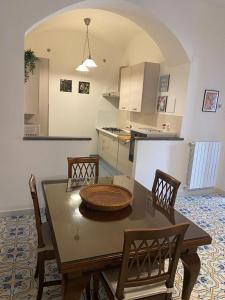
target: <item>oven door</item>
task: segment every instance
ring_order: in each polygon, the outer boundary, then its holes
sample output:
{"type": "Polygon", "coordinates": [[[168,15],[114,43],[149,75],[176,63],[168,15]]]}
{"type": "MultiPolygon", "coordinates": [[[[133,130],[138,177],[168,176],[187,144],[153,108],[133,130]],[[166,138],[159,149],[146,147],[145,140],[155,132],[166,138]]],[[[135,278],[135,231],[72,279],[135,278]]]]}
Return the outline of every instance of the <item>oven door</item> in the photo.
{"type": "Polygon", "coordinates": [[[134,158],[135,144],[136,137],[144,137],[148,136],[146,134],[131,130],[130,148],[129,149],[129,161],[133,162],[134,158]]]}

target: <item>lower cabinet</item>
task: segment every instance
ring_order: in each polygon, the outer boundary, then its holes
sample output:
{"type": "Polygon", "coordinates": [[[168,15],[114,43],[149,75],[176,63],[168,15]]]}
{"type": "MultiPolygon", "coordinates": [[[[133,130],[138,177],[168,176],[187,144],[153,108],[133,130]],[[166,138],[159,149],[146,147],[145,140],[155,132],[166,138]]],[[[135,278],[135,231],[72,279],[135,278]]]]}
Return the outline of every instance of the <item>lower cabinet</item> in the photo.
{"type": "Polygon", "coordinates": [[[132,168],[133,164],[129,160],[129,142],[125,142],[101,132],[99,132],[98,145],[98,152],[99,156],[107,162],[113,167],[120,171],[122,173],[126,175],[131,176],[132,174],[132,168]]]}
{"type": "Polygon", "coordinates": [[[106,161],[112,166],[115,168],[117,167],[117,162],[118,146],[118,142],[117,138],[115,138],[106,134],[99,132],[98,151],[99,156],[103,158],[106,161]]]}
{"type": "Polygon", "coordinates": [[[119,139],[118,144],[118,150],[117,165],[117,169],[124,174],[130,176],[131,178],[132,174],[132,169],[133,165],[131,161],[129,161],[129,147],[130,143],[125,141],[120,141],[119,139]]]}

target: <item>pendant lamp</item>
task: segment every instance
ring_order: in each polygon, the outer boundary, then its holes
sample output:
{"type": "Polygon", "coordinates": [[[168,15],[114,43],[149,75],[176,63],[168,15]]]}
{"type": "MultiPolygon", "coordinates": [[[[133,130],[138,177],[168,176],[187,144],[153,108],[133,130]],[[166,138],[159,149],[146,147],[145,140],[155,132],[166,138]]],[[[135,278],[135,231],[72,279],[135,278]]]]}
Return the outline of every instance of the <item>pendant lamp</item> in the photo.
{"type": "Polygon", "coordinates": [[[94,68],[98,66],[97,65],[93,59],[92,59],[91,55],[90,46],[89,35],[88,26],[90,25],[91,19],[89,18],[85,18],[84,21],[85,25],[87,26],[85,39],[83,51],[83,56],[82,63],[75,69],[78,71],[84,72],[88,72],[90,68],[94,68]],[[87,45],[88,55],[88,57],[84,60],[86,48],[87,45]]]}

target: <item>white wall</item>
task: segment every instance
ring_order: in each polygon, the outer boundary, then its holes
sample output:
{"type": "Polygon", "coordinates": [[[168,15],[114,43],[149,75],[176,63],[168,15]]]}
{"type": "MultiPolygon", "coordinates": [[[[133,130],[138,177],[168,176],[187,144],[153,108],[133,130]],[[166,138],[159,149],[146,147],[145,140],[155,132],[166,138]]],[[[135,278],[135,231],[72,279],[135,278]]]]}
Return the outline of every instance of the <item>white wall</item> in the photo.
{"type": "Polygon", "coordinates": [[[188,85],[189,75],[190,64],[188,63],[180,65],[174,66],[169,66],[164,62],[160,64],[160,74],[163,75],[170,74],[169,87],[169,88],[168,92],[161,92],[158,94],[164,96],[168,96],[167,101],[167,113],[164,113],[171,116],[184,116],[187,98],[187,89],[188,85]]]}
{"type": "Polygon", "coordinates": [[[134,37],[127,46],[123,54],[122,60],[122,64],[126,65],[137,64],[146,61],[157,63],[162,63],[165,59],[161,50],[160,49],[152,39],[146,32],[142,32],[142,33],[135,35],[134,37]]]}
{"type": "Polygon", "coordinates": [[[141,141],[136,141],[135,150],[134,168],[133,172],[135,180],[136,180],[146,187],[150,189],[152,188],[153,183],[155,175],[155,170],[159,169],[165,172],[178,179],[184,184],[186,180],[186,173],[189,151],[187,143],[180,141],[171,141],[143,140],[141,141]]]}
{"type": "MultiPolygon", "coordinates": [[[[172,0],[168,1],[162,0],[99,1],[95,0],[90,1],[62,0],[47,1],[43,0],[21,0],[19,4],[17,0],[0,1],[0,34],[1,38],[0,59],[0,88],[1,92],[0,127],[0,202],[1,210],[16,209],[31,206],[31,202],[27,190],[28,173],[34,170],[39,178],[63,173],[55,168],[60,160],[64,160],[65,152],[49,162],[49,157],[56,151],[57,145],[39,142],[23,142],[23,84],[24,79],[23,68],[24,34],[31,26],[68,5],[79,3],[79,7],[86,6],[107,9],[128,17],[145,29],[155,40],[171,65],[184,64],[186,56],[182,50],[182,45],[192,61],[187,95],[185,121],[183,125],[183,136],[188,140],[203,139],[216,139],[224,141],[225,133],[224,87],[225,69],[225,46],[223,37],[225,24],[225,7],[212,0],[172,0]],[[201,108],[205,88],[211,88],[220,90],[220,101],[222,108],[216,113],[202,113],[201,108]]],[[[74,154],[89,152],[88,143],[78,142],[72,150],[74,154]]],[[[225,170],[224,159],[220,160],[220,175],[218,179],[218,186],[224,188],[225,180],[225,170]]]]}
{"type": "Polygon", "coordinates": [[[1,169],[0,180],[1,189],[0,204],[0,211],[6,211],[24,209],[32,207],[31,197],[29,193],[28,182],[29,178],[32,172],[36,177],[38,186],[38,190],[41,197],[41,180],[46,179],[63,178],[67,178],[67,157],[75,156],[90,155],[90,146],[88,141],[22,141],[22,135],[11,139],[11,141],[1,141],[0,146],[1,159],[0,160],[1,169]]]}
{"type": "Polygon", "coordinates": [[[74,69],[81,63],[84,38],[84,32],[71,31],[67,30],[52,30],[53,31],[30,32],[25,39],[25,49],[32,49],[38,57],[42,57],[49,58],[49,136],[87,136],[92,138],[91,145],[91,152],[96,154],[97,140],[96,125],[104,125],[106,126],[115,125],[116,119],[116,106],[101,96],[103,91],[110,89],[118,90],[119,64],[121,54],[119,50],[112,48],[112,46],[90,34],[90,38],[92,54],[99,68],[92,69],[90,72],[81,73],[74,69]],[[72,92],[60,92],[60,79],[67,79],[72,80],[72,92]],[[78,81],[85,81],[90,82],[90,94],[78,94],[78,81]],[[48,47],[52,50],[50,52],[46,51],[48,47]],[[104,120],[106,124],[100,124],[104,120]],[[102,62],[104,58],[107,62],[102,62]],[[105,121],[105,115],[107,115],[107,119],[105,121]]]}

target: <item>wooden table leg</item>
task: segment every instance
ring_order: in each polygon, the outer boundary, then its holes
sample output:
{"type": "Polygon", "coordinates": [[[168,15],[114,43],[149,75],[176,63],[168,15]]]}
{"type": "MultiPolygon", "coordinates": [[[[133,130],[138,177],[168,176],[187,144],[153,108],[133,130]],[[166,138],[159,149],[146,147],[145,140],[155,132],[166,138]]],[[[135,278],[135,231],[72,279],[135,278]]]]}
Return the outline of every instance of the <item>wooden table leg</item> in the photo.
{"type": "Polygon", "coordinates": [[[196,251],[195,253],[187,254],[183,254],[181,257],[182,262],[184,267],[184,276],[183,285],[182,296],[182,300],[189,300],[190,298],[191,293],[195,284],[200,271],[201,263],[200,265],[200,260],[198,255],[196,251]]]}
{"type": "Polygon", "coordinates": [[[63,281],[63,300],[80,300],[85,288],[89,285],[90,281],[90,275],[87,275],[79,274],[79,276],[76,274],[65,274],[64,273],[62,283],[63,281]]]}

